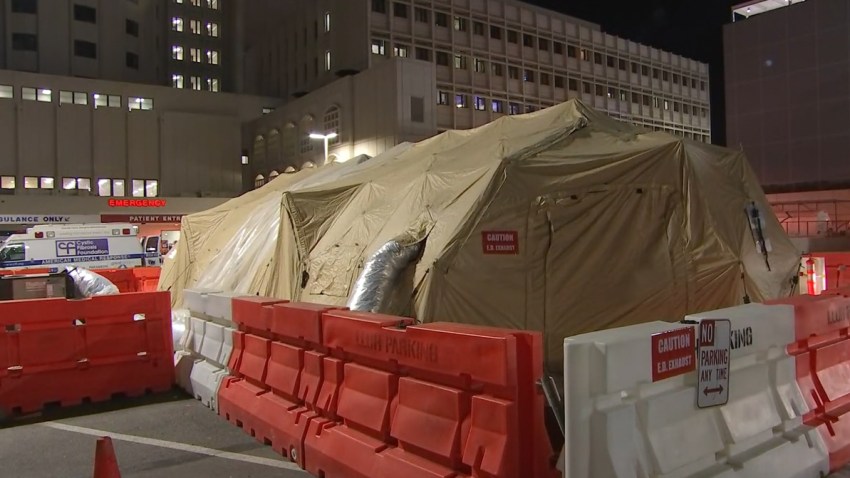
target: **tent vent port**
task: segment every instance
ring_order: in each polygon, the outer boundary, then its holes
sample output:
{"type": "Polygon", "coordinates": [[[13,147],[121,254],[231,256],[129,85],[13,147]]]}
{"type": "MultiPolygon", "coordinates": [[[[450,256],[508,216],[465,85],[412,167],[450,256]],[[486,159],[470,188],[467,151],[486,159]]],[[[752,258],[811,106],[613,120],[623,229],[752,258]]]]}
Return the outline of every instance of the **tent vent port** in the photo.
{"type": "Polygon", "coordinates": [[[408,234],[403,234],[392,239],[383,245],[369,258],[355,284],[354,290],[348,302],[349,309],[356,311],[366,311],[376,313],[384,312],[392,297],[393,289],[400,277],[408,266],[419,254],[424,241],[418,241],[408,234]]]}

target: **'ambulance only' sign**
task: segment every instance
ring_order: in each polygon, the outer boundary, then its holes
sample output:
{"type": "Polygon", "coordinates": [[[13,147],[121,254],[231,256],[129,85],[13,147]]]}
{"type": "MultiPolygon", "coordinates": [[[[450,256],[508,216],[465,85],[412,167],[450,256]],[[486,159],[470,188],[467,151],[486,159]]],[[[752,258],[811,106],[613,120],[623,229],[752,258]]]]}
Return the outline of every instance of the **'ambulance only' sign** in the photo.
{"type": "Polygon", "coordinates": [[[697,406],[701,408],[723,405],[728,402],[731,353],[731,322],[727,319],[709,319],[700,322],[699,331],[698,370],[697,406]]]}

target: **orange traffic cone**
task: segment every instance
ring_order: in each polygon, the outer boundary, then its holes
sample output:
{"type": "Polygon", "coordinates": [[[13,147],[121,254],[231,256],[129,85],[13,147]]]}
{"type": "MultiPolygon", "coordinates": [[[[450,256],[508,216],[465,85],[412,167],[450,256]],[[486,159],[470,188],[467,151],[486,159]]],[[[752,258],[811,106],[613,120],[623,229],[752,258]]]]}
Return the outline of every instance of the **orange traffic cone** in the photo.
{"type": "Polygon", "coordinates": [[[97,440],[96,447],[95,461],[93,478],[121,478],[115,453],[110,437],[104,437],[97,440]]]}

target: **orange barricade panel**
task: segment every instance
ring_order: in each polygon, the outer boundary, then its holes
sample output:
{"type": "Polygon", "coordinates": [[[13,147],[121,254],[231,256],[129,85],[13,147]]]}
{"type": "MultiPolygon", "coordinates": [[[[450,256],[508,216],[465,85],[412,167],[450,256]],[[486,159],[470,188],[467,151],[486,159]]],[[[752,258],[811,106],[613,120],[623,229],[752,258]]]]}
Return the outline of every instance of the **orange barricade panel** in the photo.
{"type": "Polygon", "coordinates": [[[259,297],[239,297],[232,300],[233,321],[240,326],[240,330],[247,331],[260,335],[266,336],[269,330],[274,310],[272,306],[276,304],[288,302],[282,300],[259,297]]]}
{"type": "Polygon", "coordinates": [[[308,343],[314,346],[322,344],[322,314],[336,308],[324,305],[304,303],[283,303],[275,305],[270,327],[270,331],[274,334],[308,343]]]}
{"type": "Polygon", "coordinates": [[[270,340],[266,339],[247,333],[244,337],[244,347],[239,368],[239,372],[255,385],[261,385],[265,378],[270,349],[270,340]]]}
{"type": "Polygon", "coordinates": [[[330,357],[323,357],[323,380],[316,401],[316,408],[323,413],[326,418],[337,419],[337,408],[339,392],[343,380],[344,372],[344,364],[341,360],[330,357]]]}
{"type": "Polygon", "coordinates": [[[265,382],[275,394],[285,397],[293,401],[297,400],[301,370],[303,366],[303,349],[285,344],[273,342],[271,345],[270,357],[268,363],[268,368],[265,382]]]}
{"type": "Polygon", "coordinates": [[[151,293],[133,293],[69,301],[57,299],[0,302],[0,325],[3,335],[1,357],[6,374],[0,375],[0,411],[7,413],[17,410],[24,412],[38,411],[45,403],[57,402],[63,405],[80,403],[83,399],[106,400],[114,394],[138,395],[150,391],[163,391],[171,388],[174,378],[169,294],[165,292],[151,293]]]}
{"type": "Polygon", "coordinates": [[[322,360],[325,355],[321,353],[307,350],[304,354],[304,364],[299,384],[298,399],[306,403],[309,408],[314,408],[317,403],[318,393],[322,383],[323,371],[323,364],[322,360]]]}
{"type": "Polygon", "coordinates": [[[463,462],[472,468],[475,476],[490,476],[503,477],[518,476],[518,463],[511,458],[510,448],[514,447],[517,434],[513,429],[511,418],[516,412],[514,403],[487,396],[475,396],[472,400],[471,425],[470,433],[463,452],[463,462]]]}

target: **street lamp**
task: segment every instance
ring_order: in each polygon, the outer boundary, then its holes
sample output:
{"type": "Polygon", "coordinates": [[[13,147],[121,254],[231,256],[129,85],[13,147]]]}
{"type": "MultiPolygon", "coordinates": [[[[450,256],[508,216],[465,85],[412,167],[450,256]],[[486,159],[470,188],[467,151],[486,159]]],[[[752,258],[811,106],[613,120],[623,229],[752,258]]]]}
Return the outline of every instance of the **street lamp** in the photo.
{"type": "Polygon", "coordinates": [[[324,164],[327,164],[328,158],[328,148],[329,140],[336,138],[338,136],[336,132],[333,132],[328,134],[310,133],[309,136],[311,139],[320,140],[324,140],[324,164]]]}

